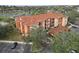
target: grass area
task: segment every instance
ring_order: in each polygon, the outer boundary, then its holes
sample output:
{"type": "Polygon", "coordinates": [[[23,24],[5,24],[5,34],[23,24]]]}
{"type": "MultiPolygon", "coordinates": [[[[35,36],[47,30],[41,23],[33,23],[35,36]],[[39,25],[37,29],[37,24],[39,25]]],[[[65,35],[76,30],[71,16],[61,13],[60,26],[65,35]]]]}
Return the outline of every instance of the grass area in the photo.
{"type": "Polygon", "coordinates": [[[5,40],[10,41],[23,41],[21,35],[20,35],[17,33],[9,35],[5,38],[3,38],[1,39],[0,37],[0,40],[4,40],[5,42],[5,40]]]}
{"type": "Polygon", "coordinates": [[[10,17],[4,16],[0,16],[0,21],[4,21],[4,22],[10,19],[8,18],[10,17]]]}

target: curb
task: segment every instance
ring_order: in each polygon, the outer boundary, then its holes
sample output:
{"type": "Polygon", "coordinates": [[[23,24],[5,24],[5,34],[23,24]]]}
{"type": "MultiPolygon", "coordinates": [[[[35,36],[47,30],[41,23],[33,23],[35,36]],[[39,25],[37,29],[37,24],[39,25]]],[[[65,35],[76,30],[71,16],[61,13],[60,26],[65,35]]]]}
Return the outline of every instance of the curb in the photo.
{"type": "Polygon", "coordinates": [[[14,41],[8,41],[0,40],[0,42],[7,43],[12,43],[16,42],[20,44],[32,44],[32,42],[26,43],[26,42],[14,41]]]}

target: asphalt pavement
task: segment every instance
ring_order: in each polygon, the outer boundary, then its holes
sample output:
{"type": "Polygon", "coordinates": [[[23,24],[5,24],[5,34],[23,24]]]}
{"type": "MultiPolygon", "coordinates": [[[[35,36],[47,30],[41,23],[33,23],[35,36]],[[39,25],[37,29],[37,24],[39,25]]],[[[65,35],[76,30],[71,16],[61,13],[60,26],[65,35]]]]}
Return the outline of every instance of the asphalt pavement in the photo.
{"type": "Polygon", "coordinates": [[[12,43],[0,42],[0,53],[30,53],[31,51],[31,45],[29,44],[21,44],[19,43],[16,47],[15,49],[10,49],[15,45],[12,43]]]}

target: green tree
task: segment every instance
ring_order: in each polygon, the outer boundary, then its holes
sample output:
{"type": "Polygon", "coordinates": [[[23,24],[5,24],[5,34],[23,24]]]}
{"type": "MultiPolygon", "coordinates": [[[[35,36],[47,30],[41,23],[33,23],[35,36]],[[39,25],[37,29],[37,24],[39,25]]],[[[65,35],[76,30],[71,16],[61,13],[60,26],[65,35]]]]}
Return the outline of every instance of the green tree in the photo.
{"type": "Polygon", "coordinates": [[[27,43],[27,40],[31,40],[32,44],[33,43],[32,47],[32,51],[35,52],[37,52],[41,50],[45,45],[47,41],[47,38],[48,36],[46,31],[40,28],[38,28],[33,30],[32,30],[30,34],[26,39],[26,41],[27,43]]]}
{"type": "Polygon", "coordinates": [[[52,37],[52,42],[53,42],[51,46],[51,47],[53,51],[53,52],[62,53],[66,53],[71,51],[72,50],[76,50],[74,51],[79,52],[79,34],[72,32],[69,32],[65,33],[61,33],[52,37]]]}

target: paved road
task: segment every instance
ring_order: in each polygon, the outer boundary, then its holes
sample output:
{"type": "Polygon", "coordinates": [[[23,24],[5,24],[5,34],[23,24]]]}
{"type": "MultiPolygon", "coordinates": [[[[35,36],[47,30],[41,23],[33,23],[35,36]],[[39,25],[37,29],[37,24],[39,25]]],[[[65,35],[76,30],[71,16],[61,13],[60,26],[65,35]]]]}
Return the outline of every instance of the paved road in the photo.
{"type": "Polygon", "coordinates": [[[79,32],[79,28],[73,28],[72,26],[71,30],[75,32],[79,32]]]}
{"type": "Polygon", "coordinates": [[[31,52],[31,45],[27,44],[25,45],[25,44],[19,44],[17,46],[15,49],[11,49],[13,47],[13,43],[3,43],[3,42],[0,42],[0,53],[28,53],[31,52]],[[25,47],[26,47],[26,48],[25,47]],[[24,48],[25,48],[25,49],[24,48]]]}
{"type": "Polygon", "coordinates": [[[70,27],[71,31],[75,32],[79,34],[79,25],[74,25],[76,24],[68,23],[70,24],[69,29],[70,27]]]}

